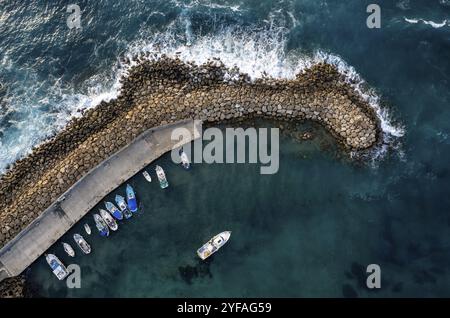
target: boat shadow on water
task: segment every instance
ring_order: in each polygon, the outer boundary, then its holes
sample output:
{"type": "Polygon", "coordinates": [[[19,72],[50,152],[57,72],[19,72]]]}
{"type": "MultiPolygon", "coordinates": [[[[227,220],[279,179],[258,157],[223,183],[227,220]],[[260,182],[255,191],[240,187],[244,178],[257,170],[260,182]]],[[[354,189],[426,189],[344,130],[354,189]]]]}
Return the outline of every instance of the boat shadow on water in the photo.
{"type": "Polygon", "coordinates": [[[188,265],[184,266],[180,266],[178,269],[181,277],[186,283],[186,284],[191,285],[193,280],[199,278],[207,277],[212,278],[212,274],[210,270],[210,266],[213,261],[214,257],[212,256],[207,259],[203,261],[198,259],[195,262],[195,266],[188,265]]]}

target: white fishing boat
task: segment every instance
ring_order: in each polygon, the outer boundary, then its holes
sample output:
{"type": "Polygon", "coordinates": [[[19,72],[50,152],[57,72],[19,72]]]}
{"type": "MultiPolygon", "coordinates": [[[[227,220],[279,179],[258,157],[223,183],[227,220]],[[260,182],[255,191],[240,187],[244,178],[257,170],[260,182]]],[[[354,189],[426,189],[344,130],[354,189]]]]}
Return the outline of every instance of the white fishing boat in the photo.
{"type": "Polygon", "coordinates": [[[112,231],[116,231],[118,229],[118,225],[117,223],[111,215],[110,213],[103,209],[100,209],[100,214],[102,218],[108,226],[112,231]]]}
{"type": "Polygon", "coordinates": [[[143,171],[143,173],[142,173],[144,177],[148,182],[152,182],[151,176],[150,175],[147,171],[143,171]]]}
{"type": "Polygon", "coordinates": [[[47,262],[51,268],[54,274],[59,280],[63,280],[68,274],[67,268],[64,265],[54,254],[48,254],[45,256],[47,262]]]}
{"type": "Polygon", "coordinates": [[[105,237],[109,236],[109,230],[108,226],[104,221],[100,215],[96,214],[93,214],[96,226],[101,236],[105,237]]]}
{"type": "Polygon", "coordinates": [[[70,244],[63,242],[62,244],[65,251],[69,256],[73,257],[75,256],[75,252],[73,248],[72,248],[70,244]]]}
{"type": "Polygon", "coordinates": [[[75,241],[79,247],[82,251],[83,253],[88,254],[91,252],[91,248],[89,244],[86,241],[80,234],[76,233],[73,237],[75,241]]]}
{"type": "Polygon", "coordinates": [[[225,231],[221,233],[220,233],[212,238],[211,240],[206,243],[200,248],[197,251],[198,256],[203,260],[204,260],[219,250],[229,239],[231,235],[231,231],[225,231]]]}
{"type": "Polygon", "coordinates": [[[188,170],[190,167],[190,163],[189,159],[187,155],[183,150],[184,149],[180,149],[179,155],[180,153],[181,164],[184,169],[188,170]]]}
{"type": "Polygon", "coordinates": [[[163,189],[168,187],[168,185],[169,185],[164,171],[163,168],[158,165],[157,164],[155,169],[160,185],[160,187],[163,189]]]}
{"type": "Polygon", "coordinates": [[[91,235],[91,230],[90,226],[86,223],[84,225],[85,232],[89,235],[91,235]]]}

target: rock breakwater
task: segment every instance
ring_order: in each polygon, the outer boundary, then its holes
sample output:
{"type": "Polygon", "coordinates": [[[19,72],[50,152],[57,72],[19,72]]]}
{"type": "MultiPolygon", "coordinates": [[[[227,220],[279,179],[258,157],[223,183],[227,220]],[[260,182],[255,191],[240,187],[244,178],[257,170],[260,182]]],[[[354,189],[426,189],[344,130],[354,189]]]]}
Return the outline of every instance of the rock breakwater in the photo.
{"type": "Polygon", "coordinates": [[[149,128],[188,118],[201,119],[207,122],[214,123],[241,118],[262,117],[286,120],[313,120],[325,126],[332,135],[349,150],[363,151],[375,145],[379,138],[379,121],[371,108],[345,80],[343,76],[332,65],[320,63],[298,74],[295,79],[287,80],[264,78],[253,81],[236,69],[228,69],[217,59],[200,66],[165,57],[155,60],[137,57],[138,64],[129,69],[128,76],[121,79],[122,87],[119,97],[109,102],[101,102],[97,107],[87,110],[82,117],[72,120],[63,131],[33,150],[30,155],[16,162],[0,179],[0,247],[15,236],[64,192],[91,169],[130,142],[141,133],[149,128]]]}

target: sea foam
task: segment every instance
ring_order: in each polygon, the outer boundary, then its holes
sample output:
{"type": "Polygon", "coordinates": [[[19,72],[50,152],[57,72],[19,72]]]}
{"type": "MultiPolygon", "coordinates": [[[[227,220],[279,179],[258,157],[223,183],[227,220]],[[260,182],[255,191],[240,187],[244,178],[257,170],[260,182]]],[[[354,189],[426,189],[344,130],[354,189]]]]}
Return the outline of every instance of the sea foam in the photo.
{"type": "Polygon", "coordinates": [[[408,18],[404,17],[404,21],[405,21],[411,24],[416,24],[420,23],[420,22],[424,24],[429,25],[434,28],[441,28],[445,26],[449,25],[448,20],[446,19],[441,22],[436,22],[429,20],[422,19],[408,18]]]}
{"type": "MultiPolygon", "coordinates": [[[[382,133],[382,139],[379,145],[370,151],[368,155],[373,162],[384,157],[390,149],[394,148],[398,150],[399,140],[405,133],[405,128],[394,120],[389,110],[381,105],[380,97],[375,90],[370,87],[354,68],[347,63],[340,56],[320,50],[307,54],[297,50],[286,51],[288,32],[284,27],[273,27],[256,31],[249,31],[236,28],[227,28],[215,34],[202,36],[196,38],[192,36],[183,40],[176,36],[177,26],[175,22],[169,29],[162,33],[156,34],[146,40],[131,44],[127,56],[131,59],[135,54],[146,53],[152,59],[157,59],[161,56],[177,57],[186,62],[193,62],[199,65],[217,58],[229,69],[238,68],[240,72],[245,73],[253,80],[266,76],[282,79],[292,79],[300,72],[318,63],[324,62],[334,65],[347,81],[374,110],[379,119],[382,133]]],[[[179,21],[188,27],[189,23],[179,21]]]]}
{"type": "MultiPolygon", "coordinates": [[[[184,10],[165,30],[158,32],[141,30],[138,40],[129,43],[125,55],[129,62],[123,63],[118,61],[102,74],[95,75],[84,81],[78,89],[64,86],[59,79],[52,79],[47,95],[48,100],[35,99],[35,95],[27,93],[15,100],[9,99],[12,104],[25,112],[36,111],[35,115],[28,117],[29,121],[17,123],[17,135],[0,139],[0,145],[4,151],[0,155],[0,174],[11,163],[29,153],[32,148],[62,129],[72,117],[80,117],[83,110],[94,107],[102,101],[108,101],[118,96],[121,88],[120,78],[127,75],[129,69],[138,62],[133,59],[136,54],[149,53],[150,58],[156,59],[163,55],[179,58],[184,61],[199,64],[218,58],[230,69],[237,68],[240,72],[245,73],[253,80],[266,76],[275,78],[292,79],[300,72],[316,63],[325,62],[335,65],[348,81],[374,109],[380,120],[383,138],[379,147],[371,152],[372,159],[381,159],[388,150],[404,133],[404,128],[394,122],[388,110],[380,105],[380,98],[373,89],[367,89],[368,86],[358,73],[339,56],[320,50],[307,54],[298,50],[286,50],[289,29],[284,22],[280,28],[275,21],[277,13],[273,13],[267,22],[267,26],[250,29],[244,29],[237,27],[227,27],[212,33],[200,35],[193,32],[189,11],[184,10]],[[45,104],[53,104],[51,112],[46,113],[38,110],[45,104]]],[[[291,13],[286,16],[296,26],[298,22],[291,13]]],[[[5,56],[2,65],[7,67],[9,61],[5,56]]],[[[239,6],[231,10],[239,13],[239,6]]]]}

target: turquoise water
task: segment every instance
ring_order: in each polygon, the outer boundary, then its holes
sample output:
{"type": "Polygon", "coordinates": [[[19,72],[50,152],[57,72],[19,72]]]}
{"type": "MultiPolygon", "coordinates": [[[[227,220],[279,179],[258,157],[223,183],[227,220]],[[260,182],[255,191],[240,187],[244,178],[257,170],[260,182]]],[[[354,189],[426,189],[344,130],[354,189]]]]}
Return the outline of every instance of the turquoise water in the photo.
{"type": "MultiPolygon", "coordinates": [[[[93,249],[92,255],[75,257],[74,262],[81,266],[81,289],[69,289],[55,278],[42,257],[30,268],[28,275],[36,295],[56,297],[215,297],[270,297],[293,296],[310,297],[443,296],[448,295],[449,277],[446,266],[450,257],[450,240],[441,234],[448,229],[450,218],[444,213],[431,215],[418,193],[422,187],[418,184],[407,186],[399,181],[404,171],[397,175],[387,176],[399,162],[387,162],[376,170],[338,158],[340,153],[333,145],[333,140],[320,129],[314,128],[315,140],[299,142],[283,135],[281,139],[280,170],[276,175],[260,176],[258,165],[242,164],[196,164],[189,172],[173,164],[168,153],[146,169],[152,173],[154,181],[149,184],[140,173],[130,180],[137,193],[142,209],[132,220],[120,222],[120,229],[109,238],[102,238],[95,233],[87,238],[93,249]],[[202,263],[195,254],[196,249],[214,235],[225,230],[233,231],[229,243],[207,261],[202,263]],[[382,271],[382,288],[378,292],[365,288],[366,266],[373,263],[380,264],[382,271]],[[166,191],[159,188],[153,170],[156,163],[165,168],[170,186],[166,191]]],[[[67,265],[73,262],[66,256],[58,242],[50,251],[56,252],[67,265]]],[[[70,241],[74,232],[82,231],[83,220],[62,239],[70,241]]],[[[124,185],[106,198],[112,199],[115,194],[124,192],[124,185]]],[[[311,131],[309,125],[299,125],[299,131],[311,131]]],[[[429,188],[433,182],[431,178],[423,186],[429,188]]],[[[92,215],[85,217],[92,225],[92,215]]],[[[438,189],[432,188],[428,193],[433,193],[438,189]]]]}
{"type": "MultiPolygon", "coordinates": [[[[161,53],[181,52],[181,59],[201,62],[210,57],[219,57],[229,66],[235,65],[257,79],[263,71],[275,77],[289,78],[309,62],[323,60],[333,63],[359,87],[383,119],[384,145],[363,165],[348,162],[321,144],[329,138],[321,136],[310,142],[298,143],[288,138],[282,140],[279,174],[260,177],[258,166],[232,165],[196,165],[190,173],[174,166],[164,157],[159,162],[166,168],[171,186],[167,191],[161,191],[155,183],[147,184],[140,175],[132,180],[145,211],[130,222],[124,222],[111,238],[89,237],[94,251],[92,255],[75,258],[82,268],[83,281],[81,290],[69,290],[52,276],[43,260],[39,258],[27,275],[40,296],[255,296],[450,296],[449,272],[450,256],[450,208],[448,159],[450,155],[450,58],[449,1],[378,1],[382,10],[382,27],[378,31],[366,28],[366,6],[374,1],[303,0],[285,1],[116,1],[78,2],[83,11],[83,32],[67,31],[64,0],[47,4],[31,0],[19,2],[5,1],[1,3],[0,41],[4,49],[0,53],[0,80],[3,86],[0,95],[0,171],[63,126],[78,110],[93,106],[101,99],[114,97],[118,92],[117,80],[124,67],[118,60],[119,55],[147,51],[161,53]],[[233,230],[231,241],[209,262],[200,266],[194,251],[213,235],[225,229],[233,230]],[[376,292],[364,288],[366,266],[372,263],[380,264],[382,272],[382,288],[376,292]]],[[[58,243],[52,250],[67,261],[58,243]]]]}

